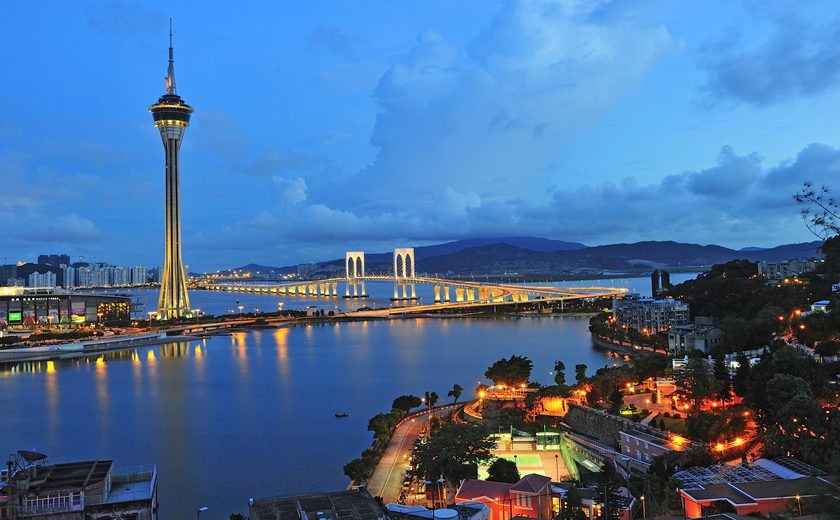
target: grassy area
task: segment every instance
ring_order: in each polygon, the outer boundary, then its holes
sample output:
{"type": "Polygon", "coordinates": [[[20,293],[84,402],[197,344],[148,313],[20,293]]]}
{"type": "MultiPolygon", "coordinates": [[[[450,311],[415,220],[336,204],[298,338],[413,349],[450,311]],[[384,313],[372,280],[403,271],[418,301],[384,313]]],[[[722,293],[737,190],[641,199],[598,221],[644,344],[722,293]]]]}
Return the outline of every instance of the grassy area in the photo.
{"type": "Polygon", "coordinates": [[[657,425],[661,418],[664,422],[667,430],[677,434],[685,434],[686,432],[685,418],[675,419],[672,417],[664,417],[660,414],[656,419],[657,425]]]}

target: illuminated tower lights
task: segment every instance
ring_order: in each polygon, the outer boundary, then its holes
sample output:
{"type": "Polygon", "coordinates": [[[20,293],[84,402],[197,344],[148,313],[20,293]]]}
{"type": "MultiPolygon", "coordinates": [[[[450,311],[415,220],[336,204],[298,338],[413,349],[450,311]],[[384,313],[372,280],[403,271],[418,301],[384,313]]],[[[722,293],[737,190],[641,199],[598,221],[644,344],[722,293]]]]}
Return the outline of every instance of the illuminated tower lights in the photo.
{"type": "Polygon", "coordinates": [[[175,83],[171,22],[170,18],[170,39],[168,72],[166,79],[166,92],[149,110],[153,115],[155,126],[160,132],[165,152],[165,223],[166,227],[165,256],[158,308],[158,319],[168,319],[188,316],[191,312],[186,286],[186,279],[181,254],[180,208],[179,195],[179,151],[185,130],[189,125],[191,115],[194,110],[177,95],[175,83]]]}

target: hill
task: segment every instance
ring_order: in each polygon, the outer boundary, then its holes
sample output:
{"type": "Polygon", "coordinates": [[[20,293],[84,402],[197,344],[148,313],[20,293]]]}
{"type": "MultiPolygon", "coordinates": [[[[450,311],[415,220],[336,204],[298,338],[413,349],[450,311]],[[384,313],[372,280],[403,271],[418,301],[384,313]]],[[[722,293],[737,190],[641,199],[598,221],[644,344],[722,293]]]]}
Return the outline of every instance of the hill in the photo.
{"type": "MultiPolygon", "coordinates": [[[[533,237],[508,237],[462,240],[415,248],[418,272],[488,275],[499,275],[508,273],[529,274],[591,273],[660,268],[693,267],[702,268],[736,259],[747,259],[751,261],[772,261],[819,256],[820,241],[782,245],[772,248],[747,248],[736,250],[717,245],[703,245],[670,241],[647,241],[587,247],[583,244],[533,237]]],[[[366,267],[368,272],[389,272],[392,268],[392,253],[366,254],[366,267]]],[[[295,272],[297,266],[275,267],[250,264],[237,270],[285,273],[295,272]]],[[[337,272],[343,269],[344,259],[339,259],[316,263],[316,272],[337,272]]]]}

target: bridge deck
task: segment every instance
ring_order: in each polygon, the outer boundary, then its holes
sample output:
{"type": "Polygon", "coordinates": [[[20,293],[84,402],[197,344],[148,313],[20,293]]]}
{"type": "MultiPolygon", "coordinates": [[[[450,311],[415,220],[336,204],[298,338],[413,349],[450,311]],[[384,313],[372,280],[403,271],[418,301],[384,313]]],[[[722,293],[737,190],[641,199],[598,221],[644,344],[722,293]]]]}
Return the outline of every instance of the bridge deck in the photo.
{"type": "Polygon", "coordinates": [[[377,316],[398,315],[470,307],[480,307],[515,302],[527,302],[534,298],[541,302],[548,302],[620,296],[628,292],[627,288],[597,287],[558,287],[538,285],[524,285],[454,280],[432,277],[395,278],[391,276],[368,275],[363,277],[337,278],[269,284],[257,284],[244,282],[228,283],[206,283],[199,286],[205,289],[238,292],[250,292],[288,295],[314,293],[308,295],[337,296],[337,284],[344,283],[349,285],[361,282],[390,282],[402,284],[420,284],[436,286],[436,290],[443,289],[456,291],[455,301],[440,301],[433,304],[394,308],[378,311],[367,311],[365,315],[377,316]]]}

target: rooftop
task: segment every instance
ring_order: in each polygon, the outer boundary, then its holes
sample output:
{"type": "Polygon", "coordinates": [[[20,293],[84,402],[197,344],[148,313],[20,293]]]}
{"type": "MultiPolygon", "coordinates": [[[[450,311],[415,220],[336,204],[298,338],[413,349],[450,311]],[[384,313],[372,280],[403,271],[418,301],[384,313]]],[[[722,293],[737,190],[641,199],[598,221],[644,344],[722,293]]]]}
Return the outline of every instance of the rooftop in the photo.
{"type": "Polygon", "coordinates": [[[30,493],[38,493],[55,490],[86,488],[103,482],[113,467],[113,461],[107,460],[105,461],[90,461],[56,464],[52,466],[32,467],[26,471],[35,471],[35,477],[29,489],[30,493]]]}
{"type": "Polygon", "coordinates": [[[515,484],[510,489],[511,491],[529,493],[535,494],[541,492],[552,480],[548,477],[532,473],[524,476],[515,484]]]}
{"type": "Polygon", "coordinates": [[[318,493],[291,495],[256,500],[249,506],[250,518],[254,520],[385,520],[385,515],[376,502],[364,488],[359,489],[328,493],[318,493]]]}
{"type": "MultiPolygon", "coordinates": [[[[422,506],[409,506],[398,504],[387,504],[388,513],[390,518],[394,520],[415,520],[432,519],[436,518],[435,510],[430,510],[422,506]]],[[[489,515],[482,513],[488,510],[487,506],[483,503],[479,502],[463,502],[458,504],[447,506],[447,509],[456,513],[456,516],[451,516],[451,520],[470,520],[477,516],[481,518],[485,518],[489,515]]],[[[438,510],[438,518],[441,510],[438,510]]]]}

